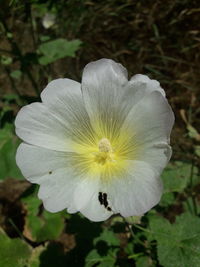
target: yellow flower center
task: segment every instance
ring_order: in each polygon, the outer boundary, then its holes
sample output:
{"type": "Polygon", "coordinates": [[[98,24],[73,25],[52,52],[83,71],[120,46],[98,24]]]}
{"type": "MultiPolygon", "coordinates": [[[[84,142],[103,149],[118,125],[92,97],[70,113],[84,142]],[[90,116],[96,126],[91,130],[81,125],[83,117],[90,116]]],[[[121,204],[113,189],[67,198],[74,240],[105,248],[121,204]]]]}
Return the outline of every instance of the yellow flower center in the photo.
{"type": "Polygon", "coordinates": [[[126,130],[127,131],[120,132],[116,130],[114,135],[112,132],[116,128],[110,126],[110,128],[106,130],[104,128],[96,127],[95,134],[91,134],[86,131],[84,132],[85,136],[82,138],[81,142],[78,142],[75,146],[76,155],[72,157],[72,164],[74,164],[76,170],[82,173],[86,172],[88,176],[94,177],[96,174],[101,177],[102,180],[107,181],[123,173],[127,166],[129,160],[136,158],[139,152],[138,148],[137,143],[130,133],[126,130]]]}

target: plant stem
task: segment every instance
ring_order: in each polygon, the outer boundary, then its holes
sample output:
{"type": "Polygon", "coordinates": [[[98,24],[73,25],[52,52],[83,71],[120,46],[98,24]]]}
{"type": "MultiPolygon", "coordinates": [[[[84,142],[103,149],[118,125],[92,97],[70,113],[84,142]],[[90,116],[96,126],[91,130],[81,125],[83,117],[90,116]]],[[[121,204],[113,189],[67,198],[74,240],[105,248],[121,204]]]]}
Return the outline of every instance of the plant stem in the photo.
{"type": "MultiPolygon", "coordinates": [[[[197,208],[196,199],[194,194],[191,194],[192,201],[194,210],[194,215],[197,215],[198,211],[197,213],[197,208]]],[[[191,170],[190,177],[190,187],[192,190],[193,185],[193,181],[194,167],[194,163],[192,162],[191,170]]]]}
{"type": "Polygon", "coordinates": [[[138,225],[139,224],[134,224],[134,227],[137,228],[142,231],[149,233],[151,233],[151,231],[143,227],[138,225]]]}
{"type": "Polygon", "coordinates": [[[9,222],[16,231],[22,240],[23,239],[25,241],[24,237],[20,231],[11,218],[8,219],[9,222]]]}
{"type": "Polygon", "coordinates": [[[142,242],[138,236],[134,234],[132,227],[133,226],[143,231],[145,231],[145,229],[148,233],[149,231],[144,228],[139,226],[136,224],[132,224],[127,221],[126,218],[122,217],[124,221],[127,226],[132,237],[135,241],[143,246],[145,246],[144,242],[142,242]]]}
{"type": "Polygon", "coordinates": [[[131,234],[132,238],[136,238],[135,237],[134,233],[132,229],[132,225],[125,219],[127,218],[122,217],[129,230],[130,234],[131,234]]]}

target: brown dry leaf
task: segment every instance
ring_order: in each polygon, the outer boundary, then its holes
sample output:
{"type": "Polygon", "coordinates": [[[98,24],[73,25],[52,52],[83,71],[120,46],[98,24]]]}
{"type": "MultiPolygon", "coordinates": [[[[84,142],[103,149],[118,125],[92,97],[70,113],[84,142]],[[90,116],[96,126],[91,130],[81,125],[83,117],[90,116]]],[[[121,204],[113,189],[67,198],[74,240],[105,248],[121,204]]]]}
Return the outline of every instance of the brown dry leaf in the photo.
{"type": "Polygon", "coordinates": [[[23,232],[23,236],[24,236],[28,239],[34,242],[35,240],[32,235],[31,230],[32,229],[29,229],[27,221],[27,217],[25,217],[25,222],[23,232]]]}
{"type": "Polygon", "coordinates": [[[64,250],[64,252],[67,252],[73,249],[76,245],[75,236],[71,234],[63,233],[62,233],[58,240],[61,244],[62,243],[64,250]]]}
{"type": "Polygon", "coordinates": [[[9,178],[0,183],[0,199],[4,199],[7,201],[11,202],[15,202],[22,194],[23,193],[29,188],[31,184],[25,180],[18,180],[11,178],[9,178]]]}

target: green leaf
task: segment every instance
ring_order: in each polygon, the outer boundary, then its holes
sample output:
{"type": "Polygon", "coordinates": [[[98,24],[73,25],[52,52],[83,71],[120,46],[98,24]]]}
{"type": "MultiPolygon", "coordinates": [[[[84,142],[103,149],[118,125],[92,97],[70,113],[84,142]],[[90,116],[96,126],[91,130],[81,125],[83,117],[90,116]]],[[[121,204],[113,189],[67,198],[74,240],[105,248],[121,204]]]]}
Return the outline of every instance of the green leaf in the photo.
{"type": "Polygon", "coordinates": [[[0,129],[0,149],[2,148],[7,141],[11,138],[12,138],[12,125],[10,124],[6,124],[4,128],[2,129],[0,129]]]}
{"type": "Polygon", "coordinates": [[[106,229],[100,234],[100,236],[94,239],[94,244],[96,244],[100,241],[105,241],[108,245],[109,246],[119,246],[120,244],[120,242],[116,235],[113,232],[113,231],[106,229]]]}
{"type": "Polygon", "coordinates": [[[195,153],[199,158],[200,156],[200,145],[196,145],[195,148],[195,153]]]}
{"type": "Polygon", "coordinates": [[[16,164],[15,157],[17,148],[20,142],[19,141],[14,134],[14,132],[13,125],[9,124],[5,124],[7,125],[2,129],[0,129],[0,180],[10,177],[18,179],[23,179],[23,177],[19,169],[16,164]]]}
{"type": "Polygon", "coordinates": [[[175,203],[175,198],[174,193],[168,192],[170,193],[165,193],[163,194],[160,202],[159,203],[160,206],[167,207],[172,204],[175,203]]]}
{"type": "Polygon", "coordinates": [[[68,56],[69,57],[74,57],[75,55],[75,53],[79,48],[82,42],[80,40],[76,40],[68,41],[64,39],[60,38],[55,40],[46,42],[40,45],[38,49],[38,52],[43,55],[39,58],[39,63],[42,65],[46,65],[56,61],[57,60],[68,56]]]}
{"type": "Polygon", "coordinates": [[[31,195],[23,198],[22,201],[24,204],[27,210],[27,215],[25,220],[25,224],[24,235],[28,238],[33,241],[41,242],[47,240],[52,240],[57,238],[61,233],[64,227],[64,220],[62,214],[63,213],[52,213],[45,211],[44,209],[40,215],[38,215],[39,213],[41,202],[35,194],[31,195]]]}
{"type": "MultiPolygon", "coordinates": [[[[1,111],[0,109],[0,123],[1,121],[1,120],[6,113],[10,111],[12,111],[12,110],[11,106],[8,105],[4,105],[2,109],[1,111]]],[[[1,132],[1,128],[0,130],[1,132]]]]}
{"type": "Polygon", "coordinates": [[[200,139],[200,135],[196,129],[192,126],[189,124],[188,123],[187,128],[189,137],[197,140],[198,142],[200,139]]]}
{"type": "Polygon", "coordinates": [[[12,109],[10,106],[10,102],[13,101],[15,101],[19,106],[22,105],[21,99],[20,99],[19,95],[12,93],[8,93],[4,95],[3,98],[5,100],[5,104],[3,108],[3,110],[4,110],[4,115],[6,112],[6,110],[5,111],[4,109],[13,110],[12,109]]]}
{"type": "Polygon", "coordinates": [[[31,254],[31,248],[22,240],[18,238],[10,239],[0,228],[0,266],[3,267],[14,267],[12,266],[18,267],[22,267],[27,266],[27,263],[29,258],[31,254]]]}
{"type": "Polygon", "coordinates": [[[16,100],[14,101],[18,102],[19,98],[19,96],[17,94],[9,93],[7,95],[6,93],[3,97],[5,100],[9,102],[10,101],[16,100]]]}
{"type": "Polygon", "coordinates": [[[11,32],[7,32],[6,34],[8,39],[12,39],[13,38],[13,34],[11,32]]]}
{"type": "Polygon", "coordinates": [[[89,254],[87,255],[86,259],[86,263],[85,267],[91,267],[97,264],[101,267],[110,267],[114,266],[116,259],[116,254],[118,250],[119,249],[115,247],[119,247],[120,243],[119,239],[117,237],[113,232],[113,231],[108,229],[104,229],[102,233],[98,237],[94,239],[94,243],[95,249],[91,250],[89,254]]]}
{"type": "Polygon", "coordinates": [[[12,71],[10,74],[11,77],[15,79],[20,79],[20,78],[22,74],[23,73],[19,70],[14,70],[16,71],[12,71]]]}
{"type": "MultiPolygon", "coordinates": [[[[187,163],[176,161],[176,162],[169,164],[167,168],[164,171],[162,175],[162,179],[164,183],[164,193],[175,192],[182,192],[187,186],[190,180],[191,173],[192,169],[192,165],[187,163]]],[[[193,170],[193,182],[196,178],[197,181],[197,175],[198,169],[194,167],[193,170]]]]}
{"type": "Polygon", "coordinates": [[[157,240],[157,250],[159,262],[162,265],[166,267],[176,266],[177,267],[186,267],[190,266],[195,267],[200,267],[200,220],[198,217],[194,216],[189,213],[185,213],[176,218],[176,222],[174,224],[170,224],[168,220],[158,216],[150,216],[150,228],[152,232],[151,237],[152,240],[157,240]]]}
{"type": "Polygon", "coordinates": [[[87,256],[85,260],[86,264],[85,263],[85,267],[92,267],[97,265],[95,264],[99,264],[96,266],[101,267],[110,267],[115,266],[116,257],[117,249],[115,249],[109,250],[108,254],[106,256],[100,255],[98,251],[95,249],[94,249],[90,251],[90,252],[87,256]]]}
{"type": "Polygon", "coordinates": [[[13,60],[12,59],[11,57],[4,55],[2,55],[0,59],[1,59],[2,66],[3,65],[7,65],[11,64],[13,60]]]}
{"type": "Polygon", "coordinates": [[[183,207],[185,212],[189,212],[193,214],[200,214],[200,204],[199,206],[198,201],[195,197],[195,194],[193,197],[189,197],[186,199],[187,200],[183,202],[183,207]]]}
{"type": "Polygon", "coordinates": [[[143,256],[136,259],[136,267],[147,267],[154,266],[153,264],[152,266],[152,261],[149,257],[145,256],[143,256]]]}
{"type": "Polygon", "coordinates": [[[40,36],[39,38],[42,42],[49,41],[50,40],[50,36],[44,35],[40,36]]]}
{"type": "Polygon", "coordinates": [[[41,218],[43,225],[43,226],[37,234],[37,239],[41,241],[48,240],[46,239],[51,240],[56,239],[61,233],[64,227],[64,221],[61,213],[51,213],[47,211],[43,211],[42,218],[41,218]]]}

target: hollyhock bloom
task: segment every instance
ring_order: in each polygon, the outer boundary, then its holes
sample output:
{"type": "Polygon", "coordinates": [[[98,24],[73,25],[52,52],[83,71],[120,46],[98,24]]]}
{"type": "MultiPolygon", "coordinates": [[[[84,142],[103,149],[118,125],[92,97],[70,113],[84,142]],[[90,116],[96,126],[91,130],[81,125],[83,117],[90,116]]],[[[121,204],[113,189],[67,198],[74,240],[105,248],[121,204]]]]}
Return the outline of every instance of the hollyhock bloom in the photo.
{"type": "Polygon", "coordinates": [[[142,215],[158,203],[162,193],[162,183],[159,176],[171,157],[170,134],[174,121],[174,115],[165,97],[165,93],[158,82],[150,79],[144,75],[135,75],[128,82],[126,69],[120,64],[108,59],[102,59],[95,62],[89,63],[84,69],[81,83],[68,79],[58,79],[50,82],[41,94],[42,103],[33,103],[22,108],[19,112],[15,122],[17,135],[24,141],[18,148],[16,159],[17,163],[25,178],[29,181],[40,185],[38,196],[43,202],[45,208],[51,212],[57,212],[66,208],[70,214],[79,211],[92,221],[101,221],[107,219],[113,214],[119,213],[123,216],[142,215]]]}

